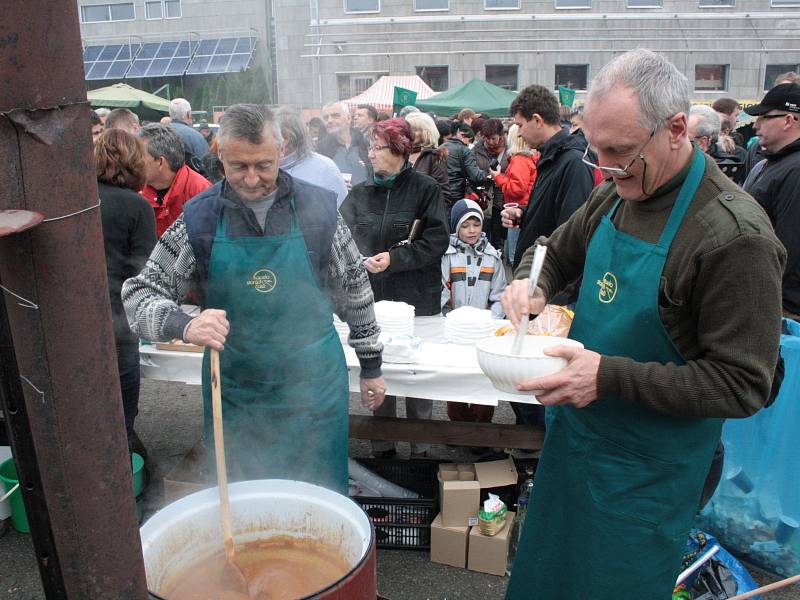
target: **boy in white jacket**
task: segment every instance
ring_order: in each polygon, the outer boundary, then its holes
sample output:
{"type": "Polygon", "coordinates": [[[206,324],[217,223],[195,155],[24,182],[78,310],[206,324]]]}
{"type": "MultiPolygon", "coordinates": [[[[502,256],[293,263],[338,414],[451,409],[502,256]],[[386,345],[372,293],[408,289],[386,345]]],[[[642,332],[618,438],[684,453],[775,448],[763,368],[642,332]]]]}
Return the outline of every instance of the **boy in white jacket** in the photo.
{"type": "Polygon", "coordinates": [[[449,246],[442,259],[442,314],[463,306],[470,306],[481,309],[490,309],[496,318],[503,318],[504,314],[500,300],[501,295],[506,286],[506,277],[500,254],[489,242],[486,235],[482,232],[483,212],[477,203],[468,199],[462,199],[455,203],[451,211],[450,220],[451,233],[449,246]]]}

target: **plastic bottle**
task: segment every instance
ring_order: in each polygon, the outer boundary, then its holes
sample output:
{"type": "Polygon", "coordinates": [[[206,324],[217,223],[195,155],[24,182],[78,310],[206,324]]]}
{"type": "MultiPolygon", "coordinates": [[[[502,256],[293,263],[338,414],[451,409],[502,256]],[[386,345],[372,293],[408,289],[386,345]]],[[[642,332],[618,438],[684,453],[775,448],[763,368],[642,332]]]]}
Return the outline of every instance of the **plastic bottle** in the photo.
{"type": "Polygon", "coordinates": [[[517,551],[528,506],[532,494],[533,486],[533,469],[529,467],[525,469],[527,477],[520,487],[520,494],[517,501],[516,512],[512,526],[510,537],[508,556],[507,561],[506,574],[510,575],[517,551]]]}

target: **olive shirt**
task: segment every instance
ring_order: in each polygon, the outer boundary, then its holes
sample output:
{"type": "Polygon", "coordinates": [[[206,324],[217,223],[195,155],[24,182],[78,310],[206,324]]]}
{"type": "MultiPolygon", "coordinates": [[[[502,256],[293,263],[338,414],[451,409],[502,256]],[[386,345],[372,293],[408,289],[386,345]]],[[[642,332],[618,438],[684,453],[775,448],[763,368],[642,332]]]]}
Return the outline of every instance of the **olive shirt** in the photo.
{"type": "MultiPolygon", "coordinates": [[[[688,417],[745,417],[758,411],[767,401],[778,357],[781,323],[781,283],[786,254],[762,208],[720,171],[713,159],[706,158],[705,173],[697,193],[672,244],[662,274],[659,295],[659,309],[663,325],[687,364],[639,363],[627,357],[602,356],[598,374],[598,397],[615,396],[642,404],[664,414],[688,417]]],[[[588,245],[601,217],[609,212],[617,197],[614,182],[606,182],[594,190],[588,201],[548,238],[539,238],[550,247],[539,283],[548,299],[581,274],[588,245]]],[[[690,164],[645,201],[622,201],[613,219],[616,229],[651,243],[658,242],[690,164]]],[[[514,278],[529,276],[533,248],[527,250],[514,278]]],[[[584,281],[581,293],[597,293],[596,283],[584,281]]]]}

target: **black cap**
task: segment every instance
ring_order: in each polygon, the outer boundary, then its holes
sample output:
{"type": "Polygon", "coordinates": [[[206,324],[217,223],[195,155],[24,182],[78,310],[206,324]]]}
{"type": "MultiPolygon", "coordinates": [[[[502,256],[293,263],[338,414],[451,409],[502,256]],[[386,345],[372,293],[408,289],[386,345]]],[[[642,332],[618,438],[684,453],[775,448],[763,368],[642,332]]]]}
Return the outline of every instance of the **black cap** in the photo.
{"type": "Polygon", "coordinates": [[[785,83],[776,86],[770,89],[759,104],[744,108],[744,112],[752,116],[759,116],[771,110],[781,110],[794,113],[800,113],[800,85],[793,83],[785,83]]]}

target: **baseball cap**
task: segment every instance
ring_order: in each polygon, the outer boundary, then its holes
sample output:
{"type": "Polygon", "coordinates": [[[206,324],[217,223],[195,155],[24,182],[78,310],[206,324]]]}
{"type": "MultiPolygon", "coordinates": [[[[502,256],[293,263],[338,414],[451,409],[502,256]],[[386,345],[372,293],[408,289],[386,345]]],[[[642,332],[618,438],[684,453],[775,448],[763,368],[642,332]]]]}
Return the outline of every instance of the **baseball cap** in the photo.
{"type": "Polygon", "coordinates": [[[771,110],[782,110],[793,113],[800,113],[800,86],[796,83],[785,83],[776,86],[770,89],[759,104],[744,108],[744,112],[752,116],[759,116],[771,110]]]}

